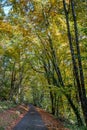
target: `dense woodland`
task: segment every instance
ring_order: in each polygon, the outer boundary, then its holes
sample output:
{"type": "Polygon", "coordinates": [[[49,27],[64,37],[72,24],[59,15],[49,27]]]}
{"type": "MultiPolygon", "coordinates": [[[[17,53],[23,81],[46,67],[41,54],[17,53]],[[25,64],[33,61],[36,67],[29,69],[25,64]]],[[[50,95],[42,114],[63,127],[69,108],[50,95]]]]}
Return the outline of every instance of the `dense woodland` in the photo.
{"type": "Polygon", "coordinates": [[[12,100],[16,103],[21,103],[23,102],[28,103],[32,103],[37,106],[41,107],[55,115],[57,117],[62,117],[68,119],[74,123],[78,124],[79,126],[86,125],[87,127],[87,0],[0,0],[0,101],[8,100],[12,100]]]}

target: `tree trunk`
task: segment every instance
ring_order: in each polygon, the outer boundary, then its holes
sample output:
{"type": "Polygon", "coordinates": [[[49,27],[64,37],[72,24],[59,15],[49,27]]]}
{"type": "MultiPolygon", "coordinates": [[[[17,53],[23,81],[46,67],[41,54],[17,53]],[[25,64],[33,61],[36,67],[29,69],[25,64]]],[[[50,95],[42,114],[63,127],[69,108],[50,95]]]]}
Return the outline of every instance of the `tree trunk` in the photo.
{"type": "Polygon", "coordinates": [[[80,77],[81,86],[82,98],[80,94],[80,96],[81,104],[82,108],[85,121],[87,127],[87,103],[86,92],[84,80],[84,76],[82,66],[81,57],[79,45],[78,34],[77,22],[76,17],[74,5],[74,1],[72,0],[71,1],[71,5],[73,18],[74,24],[75,38],[76,47],[78,60],[78,62],[80,77]]]}
{"type": "Polygon", "coordinates": [[[70,104],[76,116],[78,123],[79,126],[82,126],[83,124],[80,114],[78,110],[78,108],[76,108],[70,96],[66,94],[65,95],[68,100],[68,101],[70,104]]]}
{"type": "MultiPolygon", "coordinates": [[[[53,43],[51,38],[49,34],[48,33],[48,38],[49,44],[51,51],[51,59],[50,59],[52,63],[57,76],[57,81],[56,86],[59,87],[65,88],[65,87],[62,77],[60,69],[57,62],[57,59],[55,51],[53,47],[53,43]]],[[[78,124],[81,125],[83,124],[81,119],[80,114],[78,110],[75,105],[71,99],[69,101],[69,99],[66,95],[66,97],[70,104],[77,118],[78,124]]],[[[79,83],[79,79],[77,75],[78,75],[78,68],[77,68],[75,59],[74,54],[74,50],[72,46],[72,44],[70,44],[70,46],[72,54],[72,60],[74,65],[74,69],[72,70],[76,70],[75,77],[76,75],[78,83],[77,81],[78,85],[79,83]]],[[[50,79],[50,78],[48,74],[49,73],[47,69],[49,68],[45,66],[50,66],[45,64],[47,63],[45,61],[44,68],[47,75],[48,84],[50,79]]],[[[69,39],[71,43],[72,43],[70,31],[70,28],[68,34],[69,36],[70,34],[70,39],[69,39]]],[[[52,82],[50,83],[55,85],[53,81],[53,84],[52,82]]],[[[69,22],[68,20],[67,22],[69,22]]],[[[68,27],[69,29],[69,26],[68,27]]],[[[53,104],[53,101],[52,102],[53,104]]]]}
{"type": "Polygon", "coordinates": [[[63,0],[63,4],[66,18],[66,22],[67,26],[68,36],[70,48],[72,59],[73,67],[74,75],[75,77],[78,90],[79,100],[80,98],[81,104],[81,105],[85,121],[85,122],[87,126],[87,104],[86,99],[87,101],[86,96],[86,94],[84,80],[83,72],[82,67],[80,52],[79,44],[78,39],[78,35],[77,24],[75,12],[73,0],[70,1],[71,3],[72,12],[74,25],[75,37],[76,47],[78,63],[77,65],[74,53],[74,50],[72,42],[70,27],[68,14],[70,13],[67,11],[66,4],[65,0],[63,0]],[[80,77],[79,75],[80,72],[80,77]]]}
{"type": "Polygon", "coordinates": [[[52,91],[50,89],[50,94],[51,102],[52,110],[52,114],[55,115],[55,111],[54,100],[54,96],[52,91]]]}
{"type": "Polygon", "coordinates": [[[11,101],[15,92],[14,85],[16,73],[15,72],[15,63],[14,61],[13,68],[13,69],[11,73],[11,82],[10,91],[9,98],[11,101]]]}

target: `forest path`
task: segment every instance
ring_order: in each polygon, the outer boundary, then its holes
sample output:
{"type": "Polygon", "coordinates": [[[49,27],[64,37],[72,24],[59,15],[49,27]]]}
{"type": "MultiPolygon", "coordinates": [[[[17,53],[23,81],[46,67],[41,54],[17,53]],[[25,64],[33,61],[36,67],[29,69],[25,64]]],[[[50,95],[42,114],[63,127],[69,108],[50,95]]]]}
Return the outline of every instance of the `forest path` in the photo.
{"type": "Polygon", "coordinates": [[[28,112],[22,119],[13,129],[14,130],[69,130],[66,128],[64,128],[61,122],[57,120],[50,114],[39,108],[37,108],[31,105],[29,108],[29,111],[28,112]]]}

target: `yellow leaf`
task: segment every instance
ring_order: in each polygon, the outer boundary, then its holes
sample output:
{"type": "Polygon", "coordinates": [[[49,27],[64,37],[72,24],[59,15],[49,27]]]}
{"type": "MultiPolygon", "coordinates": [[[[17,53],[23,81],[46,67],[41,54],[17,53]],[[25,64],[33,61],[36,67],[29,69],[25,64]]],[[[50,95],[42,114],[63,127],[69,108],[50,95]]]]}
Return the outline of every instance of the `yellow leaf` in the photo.
{"type": "Polygon", "coordinates": [[[53,6],[56,2],[56,0],[50,0],[53,6]]]}

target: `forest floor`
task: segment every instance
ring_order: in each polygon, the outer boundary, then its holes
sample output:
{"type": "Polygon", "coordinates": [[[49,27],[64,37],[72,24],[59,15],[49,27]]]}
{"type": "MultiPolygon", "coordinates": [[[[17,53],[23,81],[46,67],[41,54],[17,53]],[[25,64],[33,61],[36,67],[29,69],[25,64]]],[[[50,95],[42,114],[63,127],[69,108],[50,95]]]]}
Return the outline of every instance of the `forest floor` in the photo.
{"type": "Polygon", "coordinates": [[[64,128],[63,124],[57,119],[54,118],[53,115],[50,114],[39,108],[32,106],[29,107],[24,105],[20,105],[14,108],[8,109],[10,110],[5,110],[5,111],[0,113],[0,130],[69,130],[66,128],[64,128]]]}

